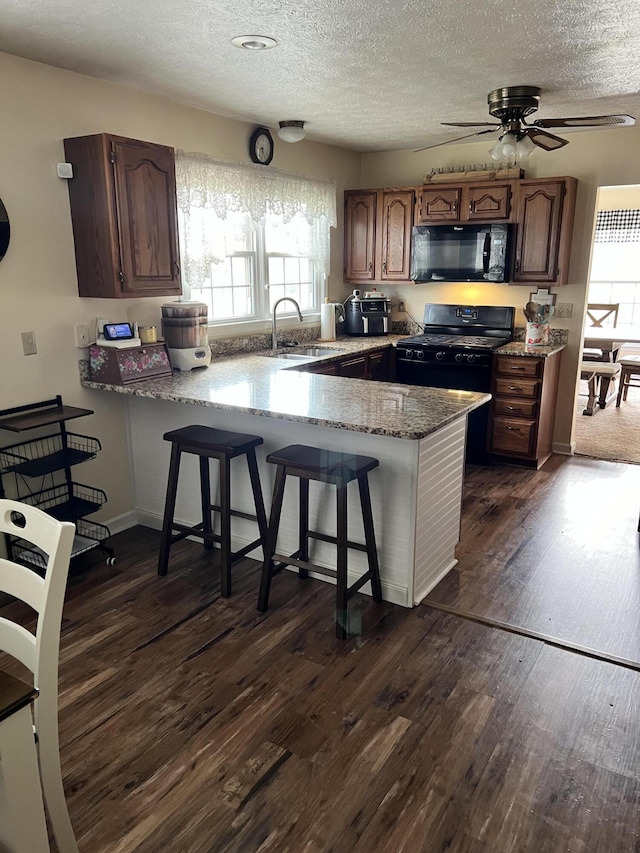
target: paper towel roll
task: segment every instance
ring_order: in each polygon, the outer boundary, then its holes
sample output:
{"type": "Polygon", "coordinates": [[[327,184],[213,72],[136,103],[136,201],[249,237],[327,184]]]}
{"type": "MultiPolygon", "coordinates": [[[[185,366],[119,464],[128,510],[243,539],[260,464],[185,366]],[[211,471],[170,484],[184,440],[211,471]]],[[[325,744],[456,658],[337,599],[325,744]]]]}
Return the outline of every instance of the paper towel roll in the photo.
{"type": "Polygon", "coordinates": [[[336,311],[334,303],[325,303],[321,305],[321,339],[324,341],[332,341],[336,339],[336,311]]]}

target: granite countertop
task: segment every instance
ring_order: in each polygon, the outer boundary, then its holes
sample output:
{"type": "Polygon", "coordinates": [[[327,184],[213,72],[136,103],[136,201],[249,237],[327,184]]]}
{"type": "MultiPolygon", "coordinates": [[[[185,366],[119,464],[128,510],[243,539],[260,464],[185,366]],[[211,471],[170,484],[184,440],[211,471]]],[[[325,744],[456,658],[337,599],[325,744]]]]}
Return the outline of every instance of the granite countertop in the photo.
{"type": "Polygon", "coordinates": [[[513,341],[495,350],[495,354],[522,357],[547,358],[555,353],[567,348],[565,343],[551,343],[545,346],[527,347],[524,342],[513,341]]]}
{"type": "Polygon", "coordinates": [[[490,400],[490,395],[484,393],[430,388],[315,374],[297,369],[306,363],[334,362],[354,354],[375,350],[394,344],[405,335],[389,335],[384,337],[338,339],[331,343],[316,341],[305,344],[332,348],[336,352],[305,362],[271,357],[269,351],[213,358],[210,367],[159,379],[144,380],[124,386],[81,380],[81,384],[87,388],[180,403],[221,409],[360,432],[413,440],[424,438],[490,400]]]}

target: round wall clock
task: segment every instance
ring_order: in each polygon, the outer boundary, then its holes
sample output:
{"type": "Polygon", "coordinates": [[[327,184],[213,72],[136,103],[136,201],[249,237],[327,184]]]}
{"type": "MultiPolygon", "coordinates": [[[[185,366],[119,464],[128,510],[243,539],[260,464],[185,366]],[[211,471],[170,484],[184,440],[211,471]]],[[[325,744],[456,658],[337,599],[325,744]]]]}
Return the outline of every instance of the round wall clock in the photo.
{"type": "Polygon", "coordinates": [[[274,152],[274,142],[270,132],[266,127],[257,127],[251,135],[249,143],[249,153],[252,161],[257,164],[263,165],[267,165],[272,161],[274,152]]]}

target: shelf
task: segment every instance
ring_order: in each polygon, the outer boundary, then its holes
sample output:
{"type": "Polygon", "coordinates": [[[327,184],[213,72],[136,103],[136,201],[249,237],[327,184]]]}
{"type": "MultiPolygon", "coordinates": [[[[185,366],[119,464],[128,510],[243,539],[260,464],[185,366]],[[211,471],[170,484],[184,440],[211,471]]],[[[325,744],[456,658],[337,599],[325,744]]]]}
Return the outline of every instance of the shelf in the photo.
{"type": "Polygon", "coordinates": [[[66,437],[66,447],[59,432],[53,435],[0,449],[0,473],[15,473],[30,477],[43,476],[79,464],[95,457],[101,446],[97,438],[68,433],[66,437]]]}
{"type": "Polygon", "coordinates": [[[106,495],[102,490],[72,482],[69,486],[64,484],[27,495],[21,498],[23,502],[36,506],[59,521],[70,521],[75,522],[85,516],[97,511],[107,500],[106,495]]]}
{"type": "MultiPolygon", "coordinates": [[[[109,528],[101,524],[80,519],[77,523],[71,554],[71,558],[101,546],[111,535],[109,528]]],[[[48,556],[40,549],[23,539],[13,541],[13,548],[16,559],[25,564],[40,569],[46,569],[48,556]]]]}
{"type": "Polygon", "coordinates": [[[94,414],[92,410],[63,405],[53,405],[52,407],[40,410],[32,410],[23,414],[16,414],[0,418],[0,429],[4,429],[14,432],[20,432],[94,414]]]}

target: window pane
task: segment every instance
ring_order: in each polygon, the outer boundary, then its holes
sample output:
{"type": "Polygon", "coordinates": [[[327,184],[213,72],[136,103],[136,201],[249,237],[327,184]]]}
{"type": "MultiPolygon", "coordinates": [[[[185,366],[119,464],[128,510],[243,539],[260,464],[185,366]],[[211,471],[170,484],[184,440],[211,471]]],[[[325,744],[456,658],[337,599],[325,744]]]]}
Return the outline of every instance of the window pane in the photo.
{"type": "Polygon", "coordinates": [[[247,257],[234,257],[231,259],[233,287],[240,287],[248,283],[247,257]]]}
{"type": "Polygon", "coordinates": [[[214,319],[228,318],[233,317],[233,291],[231,287],[225,288],[217,288],[213,293],[213,310],[212,315],[214,319]]]}
{"type": "Polygon", "coordinates": [[[292,283],[298,283],[300,279],[299,272],[299,262],[298,258],[284,258],[285,274],[285,283],[289,284],[292,283]]]}
{"type": "Polygon", "coordinates": [[[284,283],[284,259],[281,257],[269,257],[268,272],[270,284],[280,284],[284,283]]]}
{"type": "Polygon", "coordinates": [[[273,306],[277,300],[285,296],[285,290],[284,286],[278,285],[269,288],[269,303],[270,311],[273,311],[273,306]]]}

